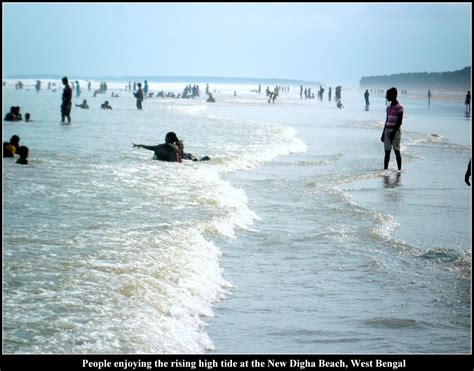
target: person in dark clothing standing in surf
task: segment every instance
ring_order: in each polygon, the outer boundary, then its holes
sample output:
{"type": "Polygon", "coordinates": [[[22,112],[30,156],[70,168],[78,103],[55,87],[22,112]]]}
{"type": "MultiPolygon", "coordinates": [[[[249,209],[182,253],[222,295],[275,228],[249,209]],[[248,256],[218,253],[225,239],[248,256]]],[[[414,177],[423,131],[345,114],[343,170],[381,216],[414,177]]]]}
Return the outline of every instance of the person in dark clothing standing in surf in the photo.
{"type": "Polygon", "coordinates": [[[71,112],[72,102],[72,90],[70,86],[69,87],[68,79],[67,77],[63,77],[62,82],[64,86],[62,97],[61,113],[62,121],[60,122],[64,123],[67,117],[68,123],[71,123],[70,112],[71,112]]]}

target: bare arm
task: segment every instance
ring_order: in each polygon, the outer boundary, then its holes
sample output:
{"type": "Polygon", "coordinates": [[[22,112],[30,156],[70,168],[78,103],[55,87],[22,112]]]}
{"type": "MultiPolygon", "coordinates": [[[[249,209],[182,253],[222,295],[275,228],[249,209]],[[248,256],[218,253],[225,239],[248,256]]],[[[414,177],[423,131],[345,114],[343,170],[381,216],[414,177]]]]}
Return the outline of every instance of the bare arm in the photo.
{"type": "Polygon", "coordinates": [[[143,148],[145,149],[154,151],[156,148],[156,146],[149,146],[141,144],[133,144],[132,142],[133,148],[143,148]]]}

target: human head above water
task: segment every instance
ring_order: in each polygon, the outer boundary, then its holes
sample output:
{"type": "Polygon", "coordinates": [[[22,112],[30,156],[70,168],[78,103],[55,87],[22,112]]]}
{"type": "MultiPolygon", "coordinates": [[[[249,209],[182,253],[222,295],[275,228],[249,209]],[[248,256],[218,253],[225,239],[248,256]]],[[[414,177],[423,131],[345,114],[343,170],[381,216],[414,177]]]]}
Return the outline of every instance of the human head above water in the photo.
{"type": "Polygon", "coordinates": [[[386,93],[386,97],[388,101],[392,101],[396,100],[397,96],[398,93],[396,88],[395,87],[391,87],[393,88],[388,89],[386,93]]]}
{"type": "Polygon", "coordinates": [[[26,121],[30,120],[31,116],[30,113],[26,113],[25,116],[25,121],[26,121]]]}
{"type": "Polygon", "coordinates": [[[28,147],[24,146],[20,146],[18,150],[18,155],[22,158],[26,159],[28,156],[28,151],[29,151],[28,147]]]}
{"type": "Polygon", "coordinates": [[[165,143],[174,143],[178,141],[177,135],[173,132],[168,132],[165,137],[165,143]]]}
{"type": "Polygon", "coordinates": [[[15,135],[13,135],[10,139],[10,144],[17,145],[18,145],[20,140],[19,136],[15,135]]]}

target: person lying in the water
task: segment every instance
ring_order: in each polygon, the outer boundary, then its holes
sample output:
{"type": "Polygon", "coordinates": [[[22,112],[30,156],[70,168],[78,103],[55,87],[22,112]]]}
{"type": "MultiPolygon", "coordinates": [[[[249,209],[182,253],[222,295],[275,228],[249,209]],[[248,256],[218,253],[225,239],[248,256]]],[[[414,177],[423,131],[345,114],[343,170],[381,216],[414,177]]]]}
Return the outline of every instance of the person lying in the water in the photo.
{"type": "Polygon", "coordinates": [[[172,162],[182,162],[182,159],[185,159],[195,161],[207,161],[211,159],[207,156],[204,157],[199,160],[193,155],[188,153],[184,153],[184,146],[182,141],[178,139],[174,132],[167,132],[165,139],[165,143],[154,146],[150,146],[141,144],[133,144],[133,148],[143,148],[149,150],[155,151],[154,159],[163,161],[172,162]]]}
{"type": "Polygon", "coordinates": [[[89,107],[86,99],[84,99],[82,104],[76,104],[76,108],[77,107],[84,109],[89,109],[89,107]]]}

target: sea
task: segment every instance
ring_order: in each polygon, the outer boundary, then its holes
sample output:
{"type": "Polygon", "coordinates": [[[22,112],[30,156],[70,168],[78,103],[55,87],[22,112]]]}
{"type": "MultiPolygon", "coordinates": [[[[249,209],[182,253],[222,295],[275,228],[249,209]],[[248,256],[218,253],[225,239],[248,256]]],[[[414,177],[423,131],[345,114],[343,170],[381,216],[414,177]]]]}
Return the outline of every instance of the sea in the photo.
{"type": "MultiPolygon", "coordinates": [[[[385,119],[385,96],[372,91],[369,108],[365,106],[362,88],[342,87],[342,110],[325,92],[323,99],[300,99],[299,86],[291,85],[272,104],[256,84],[214,81],[208,85],[217,102],[206,103],[205,84],[200,84],[201,96],[194,99],[146,98],[139,112],[131,92],[125,90],[126,81],[108,83],[108,93],[92,96],[101,81],[92,81],[92,91],[87,91],[87,81],[80,80],[81,95],[73,98],[73,106],[87,99],[90,109],[72,108],[71,124],[60,123],[61,83],[55,80],[56,90],[47,90],[47,79],[36,93],[33,80],[26,80],[23,90],[15,90],[16,80],[7,80],[3,88],[3,116],[14,105],[31,114],[32,122],[3,122],[3,142],[15,134],[29,150],[28,166],[16,164],[15,159],[3,158],[3,247],[3,354],[267,354],[271,353],[300,354],[464,354],[472,352],[472,228],[471,190],[463,179],[471,154],[471,121],[462,101],[427,100],[398,93],[405,110],[402,132],[402,173],[398,173],[393,152],[388,171],[383,169],[384,149],[380,139],[385,119]],[[185,151],[198,157],[209,156],[211,161],[172,163],[153,161],[153,152],[132,147],[132,143],[151,145],[162,143],[168,131],[174,131],[184,143],[185,151]],[[102,110],[100,106],[107,99],[114,109],[102,110]]],[[[150,82],[150,92],[183,93],[185,82],[150,82]]]]}

